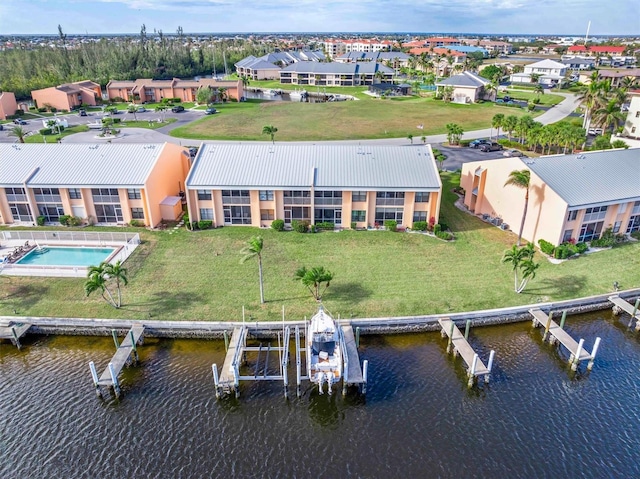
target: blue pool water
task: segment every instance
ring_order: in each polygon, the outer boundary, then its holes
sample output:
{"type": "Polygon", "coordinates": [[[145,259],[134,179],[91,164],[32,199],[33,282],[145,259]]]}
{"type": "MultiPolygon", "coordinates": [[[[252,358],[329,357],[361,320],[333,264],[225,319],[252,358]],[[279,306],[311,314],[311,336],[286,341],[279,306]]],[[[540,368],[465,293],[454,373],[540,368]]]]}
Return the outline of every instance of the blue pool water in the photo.
{"type": "Polygon", "coordinates": [[[39,253],[34,249],[16,263],[22,265],[36,265],[40,266],[45,265],[86,267],[98,264],[107,259],[115,250],[115,248],[69,247],[52,247],[46,246],[46,253],[39,253]]]}

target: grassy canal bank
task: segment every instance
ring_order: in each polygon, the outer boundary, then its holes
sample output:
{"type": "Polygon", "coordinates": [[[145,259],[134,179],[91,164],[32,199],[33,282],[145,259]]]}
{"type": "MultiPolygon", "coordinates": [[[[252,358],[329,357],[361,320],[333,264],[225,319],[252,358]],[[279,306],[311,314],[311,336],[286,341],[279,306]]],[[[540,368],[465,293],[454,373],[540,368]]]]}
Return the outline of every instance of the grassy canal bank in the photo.
{"type": "Polygon", "coordinates": [[[303,234],[242,227],[230,227],[198,232],[140,231],[144,242],[127,262],[129,285],[123,288],[123,309],[110,308],[97,294],[85,299],[82,279],[28,278],[0,276],[0,315],[20,315],[175,320],[240,320],[242,304],[254,320],[279,320],[283,305],[289,319],[299,319],[315,310],[314,300],[302,285],[293,279],[295,270],[301,266],[323,266],[334,273],[334,279],[323,300],[330,311],[343,317],[373,317],[430,314],[513,306],[541,301],[554,301],[610,292],[615,280],[625,289],[639,286],[640,242],[631,243],[555,265],[535,254],[541,264],[536,277],[522,294],[514,294],[511,268],[500,263],[503,251],[515,242],[515,235],[485,223],[457,209],[453,204],[456,197],[451,191],[458,179],[456,174],[443,174],[444,188],[442,218],[456,234],[456,241],[449,243],[425,235],[382,231],[350,231],[303,234]],[[263,256],[266,305],[260,306],[257,262],[240,263],[240,251],[248,239],[259,234],[265,238],[263,256]]]}

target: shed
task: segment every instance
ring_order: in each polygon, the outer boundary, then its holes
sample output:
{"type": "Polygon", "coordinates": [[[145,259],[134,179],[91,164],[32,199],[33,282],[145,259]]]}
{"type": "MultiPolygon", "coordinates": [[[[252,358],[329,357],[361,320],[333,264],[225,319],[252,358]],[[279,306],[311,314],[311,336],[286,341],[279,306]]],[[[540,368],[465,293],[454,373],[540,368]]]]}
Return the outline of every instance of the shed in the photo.
{"type": "Polygon", "coordinates": [[[179,196],[168,196],[160,202],[160,209],[161,215],[163,220],[174,221],[181,215],[182,211],[182,198],[179,196]]]}

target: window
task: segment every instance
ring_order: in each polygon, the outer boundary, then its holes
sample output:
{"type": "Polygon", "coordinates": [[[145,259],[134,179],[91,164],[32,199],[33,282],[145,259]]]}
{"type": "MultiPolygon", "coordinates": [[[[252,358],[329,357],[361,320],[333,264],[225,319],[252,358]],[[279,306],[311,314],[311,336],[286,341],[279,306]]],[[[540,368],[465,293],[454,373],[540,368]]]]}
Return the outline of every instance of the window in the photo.
{"type": "Polygon", "coordinates": [[[117,189],[101,188],[95,188],[91,190],[93,198],[94,203],[119,203],[120,201],[118,191],[117,189]]]}
{"type": "Polygon", "coordinates": [[[132,219],[144,219],[144,212],[143,208],[131,208],[131,215],[132,219]]]}
{"type": "Polygon", "coordinates": [[[33,221],[28,205],[26,204],[13,203],[9,205],[11,211],[12,217],[15,221],[33,221]]]}
{"type": "Polygon", "coordinates": [[[311,204],[310,197],[311,199],[310,191],[302,191],[297,190],[293,191],[283,191],[284,203],[286,205],[294,205],[311,204]]]}
{"type": "Polygon", "coordinates": [[[426,222],[427,220],[427,212],[425,211],[414,211],[413,218],[413,222],[424,221],[426,222]]]}
{"type": "Polygon", "coordinates": [[[640,215],[635,215],[630,217],[626,233],[629,234],[633,232],[640,231],[640,215]]]}
{"type": "Polygon", "coordinates": [[[398,224],[402,224],[403,216],[403,208],[376,208],[375,213],[375,221],[379,223],[383,223],[387,220],[395,220],[398,224]]]}
{"type": "Polygon", "coordinates": [[[39,204],[38,209],[39,215],[45,217],[45,221],[52,222],[59,221],[60,216],[64,215],[64,210],[61,204],[56,205],[52,204],[39,204]]]}
{"type": "Polygon", "coordinates": [[[70,200],[71,199],[80,199],[82,198],[81,191],[80,189],[76,188],[69,188],[68,191],[70,200]]]}
{"type": "Polygon", "coordinates": [[[585,214],[583,221],[584,223],[601,220],[605,218],[607,210],[607,206],[603,206],[599,207],[587,208],[585,214]]]}
{"type": "Polygon", "coordinates": [[[567,219],[568,222],[573,221],[577,218],[577,215],[578,211],[576,210],[572,211],[569,211],[567,219]]]}
{"type": "Polygon", "coordinates": [[[209,208],[201,208],[199,209],[200,219],[203,220],[213,220],[214,216],[213,209],[209,208]]]}
{"type": "Polygon", "coordinates": [[[251,208],[248,206],[229,206],[224,209],[225,224],[251,224],[251,208]]]}
{"type": "Polygon", "coordinates": [[[353,191],[352,194],[352,202],[366,202],[367,198],[367,192],[365,191],[353,191]]]}
{"type": "Polygon", "coordinates": [[[636,201],[634,204],[634,206],[631,214],[633,215],[637,215],[640,214],[640,201],[636,201]]]}
{"type": "Polygon", "coordinates": [[[428,203],[429,201],[430,193],[428,192],[416,192],[415,195],[415,203],[428,203]]]}
{"type": "Polygon", "coordinates": [[[58,188],[34,188],[33,191],[36,202],[41,203],[56,203],[61,201],[61,199],[58,188]]]}
{"type": "Polygon", "coordinates": [[[261,216],[261,220],[273,220],[275,219],[274,210],[272,209],[261,209],[260,212],[261,216]]]}
{"type": "Polygon", "coordinates": [[[562,243],[570,241],[573,236],[573,230],[571,229],[564,231],[563,236],[562,243]]]}
{"type": "Polygon", "coordinates": [[[586,223],[581,226],[580,235],[577,242],[586,242],[595,239],[599,238],[601,233],[604,222],[600,221],[598,222],[586,223]]]}
{"type": "Polygon", "coordinates": [[[211,191],[207,190],[197,190],[198,200],[211,200],[212,198],[212,196],[211,191]]]}
{"type": "Polygon", "coordinates": [[[122,210],[119,205],[105,204],[95,204],[96,215],[97,223],[115,223],[123,221],[122,210]]]}
{"type": "Polygon", "coordinates": [[[270,190],[260,190],[259,193],[259,200],[262,201],[273,201],[274,199],[274,191],[270,190]]]}
{"type": "Polygon", "coordinates": [[[317,205],[342,205],[342,191],[314,191],[314,203],[317,205]]]}
{"type": "Polygon", "coordinates": [[[352,217],[351,221],[356,222],[366,222],[366,211],[364,210],[352,210],[352,217]]]}
{"type": "Polygon", "coordinates": [[[614,224],[613,229],[613,233],[619,233],[621,226],[622,222],[620,221],[616,221],[614,224]]]}
{"type": "Polygon", "coordinates": [[[632,127],[631,132],[632,134],[636,132],[636,127],[634,127],[636,126],[632,127]]]}
{"type": "Polygon", "coordinates": [[[404,192],[376,192],[376,206],[400,206],[404,204],[404,192]]]}
{"type": "Polygon", "coordinates": [[[128,199],[141,199],[141,190],[139,189],[127,189],[128,199]]]}

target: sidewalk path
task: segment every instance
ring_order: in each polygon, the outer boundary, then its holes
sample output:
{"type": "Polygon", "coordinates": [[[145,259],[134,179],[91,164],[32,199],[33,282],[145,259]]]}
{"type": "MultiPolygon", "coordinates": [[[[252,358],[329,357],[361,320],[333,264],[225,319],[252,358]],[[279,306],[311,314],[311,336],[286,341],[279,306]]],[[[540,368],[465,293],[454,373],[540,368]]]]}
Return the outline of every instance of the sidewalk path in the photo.
{"type": "MultiPolygon", "coordinates": [[[[188,146],[197,146],[201,143],[243,143],[234,140],[198,140],[173,137],[155,130],[136,128],[126,128],[122,130],[123,135],[119,138],[111,140],[115,143],[161,143],[168,142],[188,146]]],[[[557,122],[569,116],[580,105],[576,95],[565,93],[554,92],[553,94],[564,96],[565,100],[553,107],[535,119],[544,125],[557,122]]],[[[286,142],[286,144],[297,145],[305,145],[319,143],[330,145],[358,145],[362,144],[406,146],[410,145],[408,138],[395,138],[393,139],[353,140],[317,141],[302,141],[286,142]]],[[[63,139],[63,143],[88,143],[97,142],[101,143],[105,141],[96,136],[97,131],[89,131],[68,136],[63,139]]],[[[494,133],[491,128],[466,132],[462,139],[471,139],[489,137],[494,133]]],[[[431,144],[447,142],[446,134],[427,136],[426,142],[431,144]]],[[[271,144],[271,141],[245,141],[244,143],[257,144],[271,144]]],[[[414,137],[414,145],[420,144],[419,137],[414,137]]]]}

